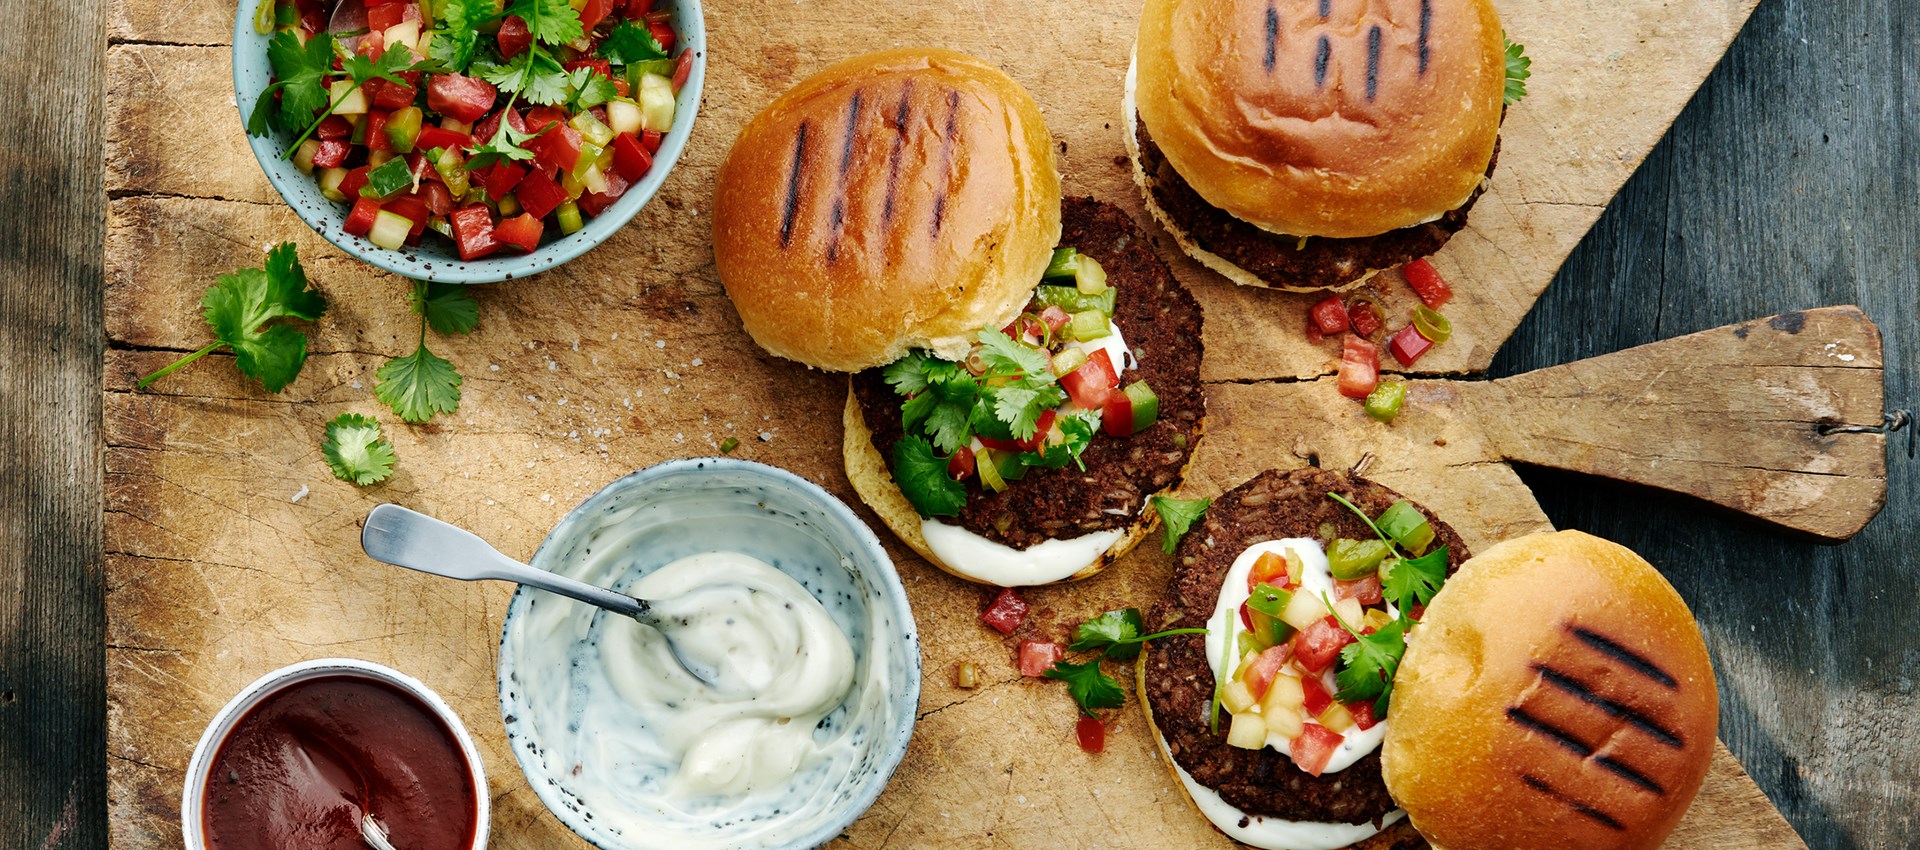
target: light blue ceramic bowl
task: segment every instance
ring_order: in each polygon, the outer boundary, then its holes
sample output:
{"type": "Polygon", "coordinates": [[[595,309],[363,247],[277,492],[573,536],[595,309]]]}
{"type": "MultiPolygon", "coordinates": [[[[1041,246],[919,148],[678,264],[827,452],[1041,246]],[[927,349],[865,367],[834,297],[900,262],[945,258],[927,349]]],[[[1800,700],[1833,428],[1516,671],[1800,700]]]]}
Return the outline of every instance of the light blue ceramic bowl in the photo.
{"type": "MultiPolygon", "coordinates": [[[[535,251],[525,254],[504,252],[472,262],[461,261],[450,240],[430,235],[418,246],[391,252],[341,230],[350,206],[324,199],[313,176],[301,173],[289,160],[282,159],[292,135],[275,133],[265,137],[247,137],[253,153],[273,187],[314,231],[344,251],[379,268],[410,278],[458,283],[488,283],[527,277],[563,264],[601,243],[626,224],[655,195],[684,149],[700,104],[706,61],[706,41],[700,0],[663,0],[659,8],[672,10],[679,43],[675,49],[693,51],[692,69],[679,95],[673,125],[664,138],[652,169],[602,215],[587,220],[582,230],[557,239],[546,239],[535,251]]],[[[266,48],[271,37],[257,34],[252,23],[259,0],[239,0],[233,36],[233,72],[235,100],[243,124],[271,75],[266,48]]]]}
{"type": "MultiPolygon", "coordinates": [[[[753,840],[727,840],[727,846],[750,850],[796,850],[818,847],[838,836],[876,801],[905,753],[916,717],[921,677],[920,646],[908,600],[889,557],[871,530],[842,502],[805,478],[772,466],[728,458],[700,458],[665,462],[614,481],[573,510],[548,534],[530,564],[552,572],[609,535],[592,533],[606,514],[621,514],[621,535],[637,553],[617,591],[639,576],[688,555],[725,550],[757,557],[799,580],[817,598],[853,601],[827,606],[856,649],[855,694],[865,682],[885,682],[886,719],[876,722],[843,715],[845,705],[822,723],[846,725],[862,754],[830,793],[813,795],[806,804],[762,820],[753,840]]],[[[621,834],[595,815],[570,784],[581,781],[568,764],[548,764],[540,730],[571,718],[534,718],[540,703],[525,696],[514,646],[520,622],[535,605],[580,604],[524,587],[514,594],[503,627],[498,666],[502,714],[511,748],[532,789],[559,820],[601,850],[636,850],[717,843],[676,841],[675,833],[621,834]]],[[[577,638],[591,645],[599,627],[577,638]]]]}

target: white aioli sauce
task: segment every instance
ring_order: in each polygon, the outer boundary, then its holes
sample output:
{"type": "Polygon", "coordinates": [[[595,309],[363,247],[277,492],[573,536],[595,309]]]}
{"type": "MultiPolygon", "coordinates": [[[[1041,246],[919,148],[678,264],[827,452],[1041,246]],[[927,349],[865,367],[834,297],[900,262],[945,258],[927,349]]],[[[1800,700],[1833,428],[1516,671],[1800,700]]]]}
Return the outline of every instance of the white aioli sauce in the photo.
{"type": "MultiPolygon", "coordinates": [[[[930,550],[949,568],[972,579],[1004,587],[1034,586],[1060,581],[1088,567],[1122,537],[1123,530],[1100,531],[1074,538],[1048,540],[1024,550],[1016,549],[960,527],[929,518],[922,518],[922,533],[930,550]]],[[[1098,350],[1106,351],[1117,374],[1122,374],[1129,368],[1137,368],[1137,364],[1117,325],[1109,321],[1109,335],[1094,340],[1068,343],[1068,347],[1078,348],[1089,355],[1098,350]]],[[[1078,410],[1069,400],[1067,409],[1078,410]]]]}
{"type": "MultiPolygon", "coordinates": [[[[1283,556],[1290,550],[1300,559],[1305,571],[1299,591],[1327,599],[1333,599],[1333,581],[1327,556],[1316,541],[1302,537],[1257,543],[1240,554],[1229,570],[1208,626],[1207,645],[1209,663],[1217,680],[1227,679],[1238,665],[1238,657],[1229,660],[1224,670],[1221,665],[1230,628],[1236,635],[1242,628],[1238,609],[1250,596],[1246,584],[1248,574],[1261,555],[1268,552],[1283,556]]],[[[1356,727],[1342,734],[1342,743],[1336,748],[1323,772],[1328,773],[1341,771],[1378,747],[1386,734],[1388,721],[1383,719],[1370,729],[1361,730],[1356,727]]],[[[1277,734],[1269,734],[1266,745],[1290,757],[1290,739],[1277,734]]],[[[1389,614],[1397,617],[1397,612],[1389,606],[1389,614]]],[[[1306,723],[1317,723],[1313,718],[1305,718],[1306,723]]]]}
{"type": "Polygon", "coordinates": [[[754,557],[726,551],[687,556],[628,582],[619,580],[636,559],[633,541],[615,538],[566,571],[650,600],[684,655],[718,674],[705,684],[677,664],[660,632],[637,621],[553,596],[527,609],[513,641],[529,716],[537,721],[542,757],[551,769],[569,773],[567,788],[608,828],[645,847],[703,848],[770,846],[798,825],[790,820],[801,811],[830,809],[811,799],[828,793],[866,754],[870,733],[858,718],[883,712],[888,686],[884,667],[870,667],[856,690],[856,658],[847,635],[820,601],[793,577],[754,557]]]}

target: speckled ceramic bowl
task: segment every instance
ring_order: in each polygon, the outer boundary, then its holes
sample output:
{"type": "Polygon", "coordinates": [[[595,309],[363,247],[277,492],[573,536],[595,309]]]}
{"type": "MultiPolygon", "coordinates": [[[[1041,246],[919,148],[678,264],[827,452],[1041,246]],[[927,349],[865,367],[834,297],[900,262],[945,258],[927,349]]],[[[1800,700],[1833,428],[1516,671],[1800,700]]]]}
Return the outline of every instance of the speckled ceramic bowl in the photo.
{"type": "Polygon", "coordinates": [[[636,555],[617,591],[637,577],[688,555],[725,550],[760,558],[798,580],[817,598],[853,599],[851,608],[829,607],[856,650],[855,692],[878,676],[885,676],[887,717],[862,731],[859,719],[842,719],[864,743],[862,754],[830,794],[814,794],[806,805],[776,814],[752,841],[678,841],[679,833],[621,834],[591,812],[571,784],[581,780],[568,764],[549,764],[539,728],[555,719],[532,717],[540,703],[522,696],[522,677],[514,647],[517,629],[533,605],[579,604],[524,587],[513,596],[503,628],[498,671],[502,712],[511,747],[532,789],[558,819],[601,850],[652,850],[659,847],[724,846],[741,850],[797,850],[816,847],[833,839],[873,804],[905,753],[916,717],[921,671],[920,649],[913,617],[895,569],[873,532],[842,502],[818,486],[784,469],[721,457],[665,462],[614,481],[573,510],[548,534],[530,563],[537,568],[560,572],[594,542],[590,533],[607,514],[622,514],[623,534],[636,555]],[[882,653],[868,643],[885,644],[882,653]]]}
{"type": "MultiPolygon", "coordinates": [[[[420,246],[395,251],[384,249],[341,230],[350,206],[324,199],[314,176],[301,173],[290,160],[282,159],[292,135],[276,133],[247,140],[269,182],[309,227],[340,249],[375,266],[409,278],[459,283],[488,283],[527,277],[567,262],[606,240],[630,221],[657,192],[685,147],[700,104],[706,64],[706,41],[700,0],[663,0],[659,8],[672,10],[679,43],[676,48],[693,52],[691,73],[678,96],[673,124],[663,140],[651,170],[600,216],[587,219],[582,230],[556,239],[547,239],[534,251],[526,254],[503,252],[476,261],[462,262],[449,239],[429,235],[420,246]]],[[[235,99],[242,125],[272,76],[266,50],[270,37],[258,33],[252,24],[259,0],[239,0],[233,35],[232,63],[235,99]]]]}

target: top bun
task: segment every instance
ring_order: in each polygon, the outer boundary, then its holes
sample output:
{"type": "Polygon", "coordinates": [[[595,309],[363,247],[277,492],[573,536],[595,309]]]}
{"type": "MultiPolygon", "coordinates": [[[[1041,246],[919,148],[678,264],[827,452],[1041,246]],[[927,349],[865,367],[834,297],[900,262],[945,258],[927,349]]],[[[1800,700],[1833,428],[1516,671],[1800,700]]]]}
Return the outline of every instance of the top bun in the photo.
{"type": "Polygon", "coordinates": [[[1498,133],[1505,87],[1504,36],[1490,0],[1400,0],[1371,3],[1335,0],[1147,0],[1136,41],[1137,112],[1174,169],[1210,204],[1268,231],[1295,236],[1366,237],[1430,221],[1466,202],[1488,170],[1498,133]]]}
{"type": "Polygon", "coordinates": [[[1495,545],[1467,562],[1445,584],[1412,634],[1395,680],[1389,727],[1383,749],[1383,777],[1392,796],[1436,850],[1632,850],[1657,848],[1685,813],[1705,777],[1716,743],[1717,693],[1705,645],[1685,602],[1652,566],[1624,547],[1582,533],[1567,531],[1532,535],[1495,545]]]}
{"type": "Polygon", "coordinates": [[[1052,140],[1035,101],[1017,82],[979,59],[949,50],[917,48],[878,52],[837,63],[788,90],[746,125],[718,174],[714,214],[715,256],[719,274],[750,335],[771,353],[819,368],[851,372],[892,362],[912,348],[926,348],[951,359],[963,358],[979,329],[1010,322],[1031,297],[1061,233],[1061,193],[1052,140]]]}

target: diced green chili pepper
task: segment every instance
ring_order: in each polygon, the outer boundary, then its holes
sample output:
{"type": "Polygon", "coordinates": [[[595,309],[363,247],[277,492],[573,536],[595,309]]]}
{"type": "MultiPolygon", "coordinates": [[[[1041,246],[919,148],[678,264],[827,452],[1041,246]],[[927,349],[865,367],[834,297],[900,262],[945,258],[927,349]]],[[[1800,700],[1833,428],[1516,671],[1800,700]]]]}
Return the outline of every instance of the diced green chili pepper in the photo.
{"type": "Polygon", "coordinates": [[[367,183],[361,190],[362,196],[384,201],[397,196],[410,189],[414,183],[406,158],[396,157],[370,170],[367,174],[367,183]]]}
{"type": "Polygon", "coordinates": [[[584,179],[588,170],[594,167],[603,150],[602,146],[583,138],[579,156],[572,170],[572,175],[577,179],[584,179]]]}
{"type": "Polygon", "coordinates": [[[1146,381],[1140,380],[1129,385],[1123,390],[1131,403],[1133,418],[1133,433],[1138,433],[1152,426],[1157,420],[1159,409],[1159,400],[1146,381]]]}
{"type": "Polygon", "coordinates": [[[589,112],[584,111],[575,115],[569,122],[570,126],[581,133],[583,137],[599,146],[605,146],[612,140],[615,134],[608,126],[597,119],[589,112]]]}
{"type": "Polygon", "coordinates": [[[1257,652],[1267,648],[1256,635],[1250,632],[1243,632],[1238,637],[1238,644],[1236,657],[1244,657],[1250,652],[1257,652]]]}
{"type": "Polygon", "coordinates": [[[1407,391],[1407,384],[1402,381],[1381,381],[1366,398],[1364,408],[1367,415],[1382,423],[1390,423],[1396,418],[1403,406],[1407,391]]]}
{"type": "Polygon", "coordinates": [[[1076,290],[1085,296],[1097,296],[1107,290],[1107,275],[1103,267],[1090,256],[1081,255],[1075,265],[1076,290]]]}
{"type": "Polygon", "coordinates": [[[1380,564],[1390,553],[1389,547],[1379,539],[1358,540],[1341,538],[1332,542],[1327,551],[1330,569],[1334,578],[1345,581],[1355,581],[1376,573],[1380,564]]]}
{"type": "Polygon", "coordinates": [[[1295,630],[1281,618],[1292,597],[1291,592],[1267,583],[1261,583],[1254,588],[1247,601],[1254,633],[1262,644],[1269,646],[1279,645],[1291,638],[1295,630]]]}
{"type": "Polygon", "coordinates": [[[1416,307],[1413,316],[1413,323],[1418,333],[1436,344],[1444,343],[1450,338],[1451,330],[1450,321],[1437,311],[1424,305],[1416,307]]]}
{"type": "Polygon", "coordinates": [[[1099,310],[1110,318],[1114,313],[1117,290],[1110,287],[1100,294],[1091,296],[1080,293],[1074,286],[1042,285],[1035,289],[1034,303],[1041,307],[1056,306],[1070,313],[1077,313],[1089,310],[1099,310]]]}
{"type": "Polygon", "coordinates": [[[569,200],[560,204],[555,211],[556,219],[563,234],[569,235],[580,230],[584,225],[581,213],[575,201],[569,200]]]}
{"type": "Polygon", "coordinates": [[[997,493],[1005,490],[1007,486],[991,456],[991,450],[983,447],[973,451],[975,455],[975,466],[983,485],[993,492],[997,493]]]}
{"type": "Polygon", "coordinates": [[[1071,277],[1075,275],[1078,255],[1077,249],[1070,247],[1054,248],[1049,265],[1043,273],[1043,279],[1054,278],[1071,277]]]}
{"type": "Polygon", "coordinates": [[[720,452],[724,455],[729,454],[738,447],[740,441],[734,437],[729,437],[721,443],[719,447],[720,452]]]}
{"type": "Polygon", "coordinates": [[[297,6],[290,2],[282,2],[274,5],[274,22],[277,27],[296,27],[299,23],[299,12],[297,6]]]}
{"type": "Polygon", "coordinates": [[[261,0],[257,6],[254,21],[255,32],[262,35],[268,35],[273,31],[276,17],[275,0],[261,0]]]}
{"type": "Polygon", "coordinates": [[[384,129],[387,139],[393,151],[404,154],[413,152],[415,143],[421,132],[424,114],[419,107],[410,106],[391,112],[384,129]]]}
{"type": "Polygon", "coordinates": [[[1076,341],[1085,342],[1109,336],[1112,330],[1108,315],[1096,309],[1075,312],[1066,328],[1067,335],[1076,341]]]}
{"type": "Polygon", "coordinates": [[[464,196],[470,188],[470,175],[465,167],[464,158],[457,149],[436,148],[425,154],[449,191],[456,198],[464,196]]]}
{"type": "Polygon", "coordinates": [[[1382,532],[1417,556],[1424,553],[1435,537],[1434,529],[1422,513],[1406,500],[1395,501],[1377,520],[1376,524],[1382,532]]]}

